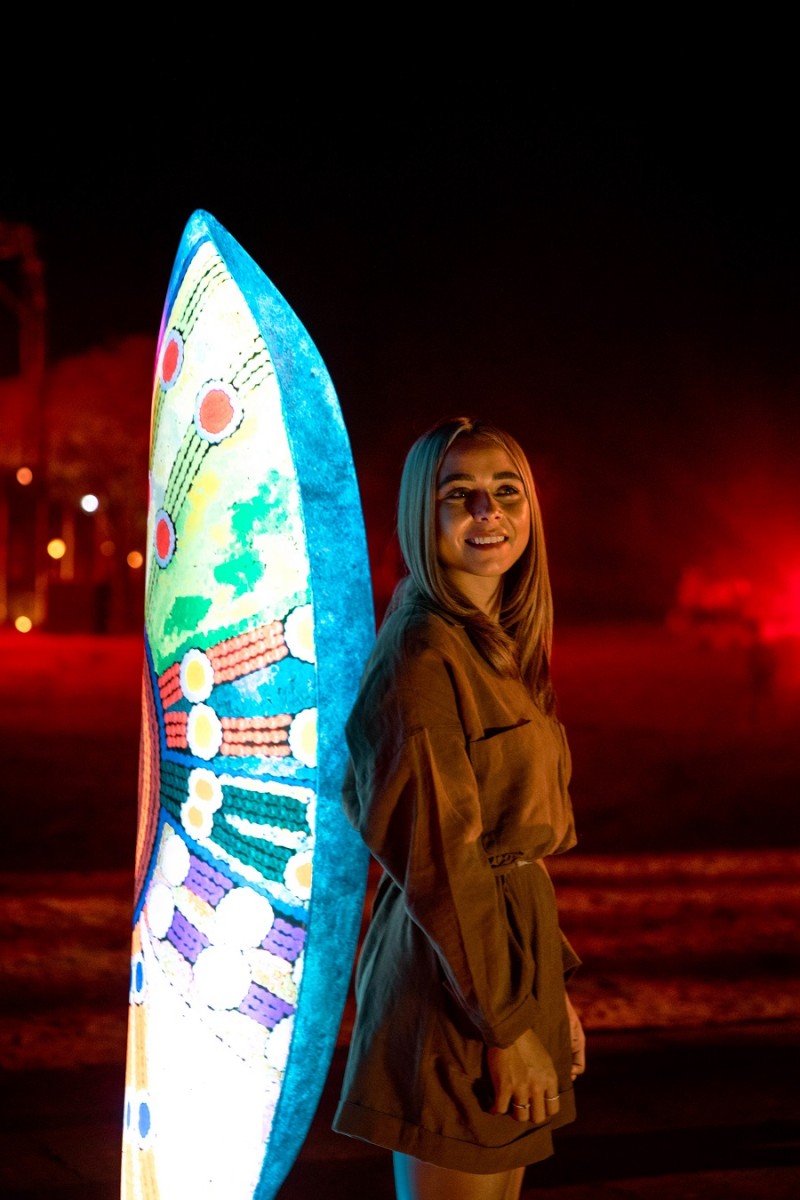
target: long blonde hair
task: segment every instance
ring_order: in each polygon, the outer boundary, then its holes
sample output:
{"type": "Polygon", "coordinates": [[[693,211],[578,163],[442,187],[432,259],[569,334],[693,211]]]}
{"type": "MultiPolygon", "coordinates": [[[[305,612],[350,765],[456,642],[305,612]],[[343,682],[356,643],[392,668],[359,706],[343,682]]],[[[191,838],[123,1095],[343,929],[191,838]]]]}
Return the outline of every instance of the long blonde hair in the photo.
{"type": "Polygon", "coordinates": [[[479,652],[502,676],[521,674],[537,704],[546,712],[554,711],[554,694],[550,675],[553,617],[553,607],[541,513],[531,469],[524,451],[513,437],[491,422],[463,417],[444,419],[415,441],[407,455],[401,478],[398,503],[398,540],[409,575],[399,586],[390,608],[411,598],[462,623],[479,652]],[[504,577],[499,622],[495,623],[454,588],[441,566],[437,552],[436,496],[439,471],[447,452],[458,438],[495,446],[507,452],[522,480],[531,511],[531,534],[523,554],[504,577]]]}

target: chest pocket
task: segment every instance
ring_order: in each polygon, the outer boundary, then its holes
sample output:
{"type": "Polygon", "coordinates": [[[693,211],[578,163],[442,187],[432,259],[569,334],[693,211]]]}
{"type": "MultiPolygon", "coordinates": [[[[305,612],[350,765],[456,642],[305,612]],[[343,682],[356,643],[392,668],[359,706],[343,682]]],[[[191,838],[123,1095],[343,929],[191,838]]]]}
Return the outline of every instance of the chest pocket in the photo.
{"type": "Polygon", "coordinates": [[[498,830],[518,804],[520,792],[531,772],[531,760],[534,754],[535,734],[530,720],[524,719],[515,725],[485,729],[483,736],[470,742],[468,750],[476,778],[485,831],[498,830]]]}
{"type": "Polygon", "coordinates": [[[484,736],[469,743],[469,751],[478,788],[483,825],[482,841],[487,854],[517,854],[521,851],[539,853],[552,839],[554,825],[559,823],[554,807],[561,792],[560,763],[561,745],[549,723],[524,718],[518,725],[485,731],[484,736]]]}

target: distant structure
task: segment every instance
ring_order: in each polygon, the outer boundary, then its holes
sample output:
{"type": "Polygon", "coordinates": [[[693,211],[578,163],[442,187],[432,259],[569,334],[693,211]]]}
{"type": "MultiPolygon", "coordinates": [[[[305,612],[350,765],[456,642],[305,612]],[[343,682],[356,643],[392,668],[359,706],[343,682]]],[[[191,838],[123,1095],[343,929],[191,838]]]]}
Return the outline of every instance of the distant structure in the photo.
{"type": "Polygon", "coordinates": [[[0,379],[0,548],[0,623],[15,617],[17,611],[37,625],[44,619],[46,611],[47,566],[44,550],[47,523],[45,423],[43,419],[46,349],[46,300],[43,264],[38,254],[34,230],[27,224],[0,221],[0,309],[11,317],[0,328],[14,331],[2,348],[5,378],[0,379]]]}
{"type": "Polygon", "coordinates": [[[17,445],[11,445],[5,436],[0,446],[0,453],[4,460],[9,448],[25,457],[36,456],[41,452],[36,408],[42,397],[46,354],[45,320],[46,304],[43,264],[38,254],[34,230],[28,225],[0,221],[0,261],[10,265],[9,276],[18,282],[17,288],[8,278],[0,278],[0,302],[16,319],[18,326],[18,380],[35,403],[20,415],[17,445]]]}
{"type": "Polygon", "coordinates": [[[721,575],[698,565],[684,567],[680,578],[674,603],[667,616],[667,626],[671,632],[698,644],[720,649],[736,647],[749,647],[759,642],[761,635],[759,621],[753,606],[753,586],[750,579],[739,575],[721,575]]]}

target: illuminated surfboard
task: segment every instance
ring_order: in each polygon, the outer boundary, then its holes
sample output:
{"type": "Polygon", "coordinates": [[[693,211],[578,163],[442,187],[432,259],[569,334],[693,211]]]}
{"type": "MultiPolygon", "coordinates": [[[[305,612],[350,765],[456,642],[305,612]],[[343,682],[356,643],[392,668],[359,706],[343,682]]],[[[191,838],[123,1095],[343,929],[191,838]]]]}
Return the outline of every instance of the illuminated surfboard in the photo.
{"type": "Polygon", "coordinates": [[[357,941],[367,870],[367,852],[342,815],[340,792],[346,756],[343,728],[374,633],[366,544],[349,443],[329,374],[302,324],[259,267],[210,215],[198,210],[186,225],[170,281],[157,350],[152,413],[140,777],[122,1180],[123,1200],[271,1200],[284,1180],[308,1132],[333,1052],[357,941]]]}

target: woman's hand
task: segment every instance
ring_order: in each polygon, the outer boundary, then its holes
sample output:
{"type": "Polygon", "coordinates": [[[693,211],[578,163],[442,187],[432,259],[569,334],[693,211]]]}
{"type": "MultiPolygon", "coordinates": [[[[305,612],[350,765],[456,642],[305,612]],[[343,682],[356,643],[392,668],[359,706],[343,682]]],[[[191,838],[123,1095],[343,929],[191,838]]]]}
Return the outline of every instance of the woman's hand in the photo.
{"type": "Polygon", "coordinates": [[[572,1080],[585,1071],[585,1036],[581,1022],[568,996],[566,996],[566,1005],[569,1022],[572,1057],[571,1076],[572,1080]]]}
{"type": "Polygon", "coordinates": [[[550,1055],[536,1034],[528,1029],[508,1048],[491,1047],[487,1048],[487,1063],[494,1090],[494,1102],[490,1111],[499,1114],[509,1114],[519,1121],[541,1124],[559,1112],[557,1075],[550,1055]]]}

